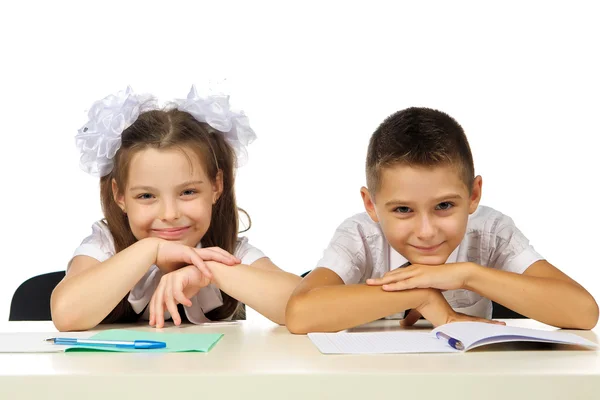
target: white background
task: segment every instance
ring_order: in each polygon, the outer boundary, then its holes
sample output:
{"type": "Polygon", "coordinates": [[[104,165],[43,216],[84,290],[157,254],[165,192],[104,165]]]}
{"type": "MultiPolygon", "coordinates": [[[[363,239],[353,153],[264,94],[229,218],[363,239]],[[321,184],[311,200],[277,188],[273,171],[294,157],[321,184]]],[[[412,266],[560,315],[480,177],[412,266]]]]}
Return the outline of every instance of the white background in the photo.
{"type": "Polygon", "coordinates": [[[93,101],[131,85],[137,91],[153,93],[163,100],[185,96],[191,85],[227,78],[234,106],[244,109],[259,138],[250,148],[250,162],[238,172],[237,190],[239,203],[254,219],[249,239],[281,267],[297,274],[314,267],[339,222],[362,209],[359,190],[364,183],[364,161],[369,137],[386,115],[411,105],[438,108],[458,119],[469,137],[478,174],[483,176],[483,203],[510,215],[543,256],[582,284],[600,300],[597,188],[600,87],[598,52],[600,33],[594,2],[505,2],[493,4],[481,2],[346,2],[219,2],[82,1],[76,4],[59,1],[4,2],[0,9],[1,70],[0,77],[2,205],[0,304],[0,320],[7,320],[12,294],[21,282],[36,274],[64,269],[74,249],[89,232],[91,224],[101,217],[97,180],[79,169],[74,137],[93,101]]]}

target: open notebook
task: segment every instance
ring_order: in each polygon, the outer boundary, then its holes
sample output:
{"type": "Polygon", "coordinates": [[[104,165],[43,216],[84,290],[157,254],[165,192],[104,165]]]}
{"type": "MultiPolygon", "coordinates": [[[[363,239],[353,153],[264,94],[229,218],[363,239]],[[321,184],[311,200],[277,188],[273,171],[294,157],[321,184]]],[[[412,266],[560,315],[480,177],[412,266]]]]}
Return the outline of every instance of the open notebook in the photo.
{"type": "Polygon", "coordinates": [[[448,353],[466,351],[477,347],[495,343],[525,341],[577,345],[591,348],[599,346],[593,342],[574,334],[560,331],[548,331],[491,324],[479,322],[456,322],[440,326],[432,331],[399,331],[367,332],[309,333],[308,337],[323,354],[375,354],[398,353],[448,353]],[[452,347],[450,343],[454,344],[456,348],[452,347]]]}

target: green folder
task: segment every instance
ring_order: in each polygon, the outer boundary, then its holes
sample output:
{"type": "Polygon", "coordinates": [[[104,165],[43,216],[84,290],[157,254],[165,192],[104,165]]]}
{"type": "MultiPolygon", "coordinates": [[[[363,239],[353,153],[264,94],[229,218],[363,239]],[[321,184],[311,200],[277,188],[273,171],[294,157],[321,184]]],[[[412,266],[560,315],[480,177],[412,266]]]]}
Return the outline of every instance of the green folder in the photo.
{"type": "Polygon", "coordinates": [[[201,333],[203,334],[181,333],[164,333],[143,331],[129,330],[114,329],[102,331],[88,339],[130,341],[139,340],[148,340],[165,342],[167,347],[158,349],[136,349],[105,347],[97,347],[90,345],[79,345],[68,347],[65,352],[89,351],[155,353],[180,352],[208,352],[221,338],[224,334],[201,333]]]}

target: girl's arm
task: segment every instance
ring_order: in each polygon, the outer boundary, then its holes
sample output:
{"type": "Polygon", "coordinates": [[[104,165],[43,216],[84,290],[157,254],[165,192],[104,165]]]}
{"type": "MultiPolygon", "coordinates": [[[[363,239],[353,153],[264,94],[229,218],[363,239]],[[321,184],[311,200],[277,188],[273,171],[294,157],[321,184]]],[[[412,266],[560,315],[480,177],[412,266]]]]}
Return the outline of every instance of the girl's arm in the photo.
{"type": "Polygon", "coordinates": [[[156,264],[163,273],[167,273],[183,265],[192,265],[211,279],[212,274],[205,264],[205,260],[214,260],[231,265],[237,264],[239,260],[224,250],[217,247],[197,249],[178,243],[155,238],[146,238],[137,242],[103,262],[87,256],[77,256],[73,258],[68,272],[65,278],[54,290],[51,297],[51,311],[54,324],[60,331],[86,330],[95,327],[108,315],[145,274],[152,265],[156,264]]]}
{"type": "Polygon", "coordinates": [[[285,324],[285,314],[286,306],[290,296],[302,278],[296,275],[283,271],[273,264],[269,258],[264,257],[249,265],[242,265],[232,268],[217,262],[206,262],[213,274],[213,281],[221,290],[255,310],[277,324],[285,324]]]}
{"type": "Polygon", "coordinates": [[[73,258],[66,277],[57,286],[54,290],[51,297],[51,311],[53,323],[59,331],[77,331],[91,329],[100,323],[117,305],[144,275],[152,264],[156,263],[158,242],[154,237],[141,240],[110,258],[102,263],[92,257],[84,256],[77,256],[73,258]]]}

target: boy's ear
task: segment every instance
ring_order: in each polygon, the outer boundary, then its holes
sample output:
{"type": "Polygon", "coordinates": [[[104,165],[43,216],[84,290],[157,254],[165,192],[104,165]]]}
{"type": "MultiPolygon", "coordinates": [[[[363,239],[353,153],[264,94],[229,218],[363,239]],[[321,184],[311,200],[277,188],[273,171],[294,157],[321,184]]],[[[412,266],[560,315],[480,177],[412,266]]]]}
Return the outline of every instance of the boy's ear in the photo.
{"type": "Polygon", "coordinates": [[[213,204],[215,204],[218,200],[222,194],[223,190],[223,175],[222,170],[219,170],[216,176],[215,181],[212,186],[213,190],[213,204]]]}
{"type": "Polygon", "coordinates": [[[366,211],[373,221],[378,223],[379,221],[375,208],[375,205],[374,200],[371,195],[369,191],[366,187],[362,187],[361,190],[360,190],[364,205],[366,211]]]}
{"type": "Polygon", "coordinates": [[[474,178],[473,186],[471,192],[469,207],[469,215],[475,212],[478,206],[481,199],[482,193],[482,177],[478,175],[474,178]]]}
{"type": "Polygon", "coordinates": [[[122,210],[124,212],[126,212],[124,197],[124,195],[119,193],[120,192],[115,179],[111,179],[113,180],[111,181],[112,187],[113,199],[122,210]]]}

